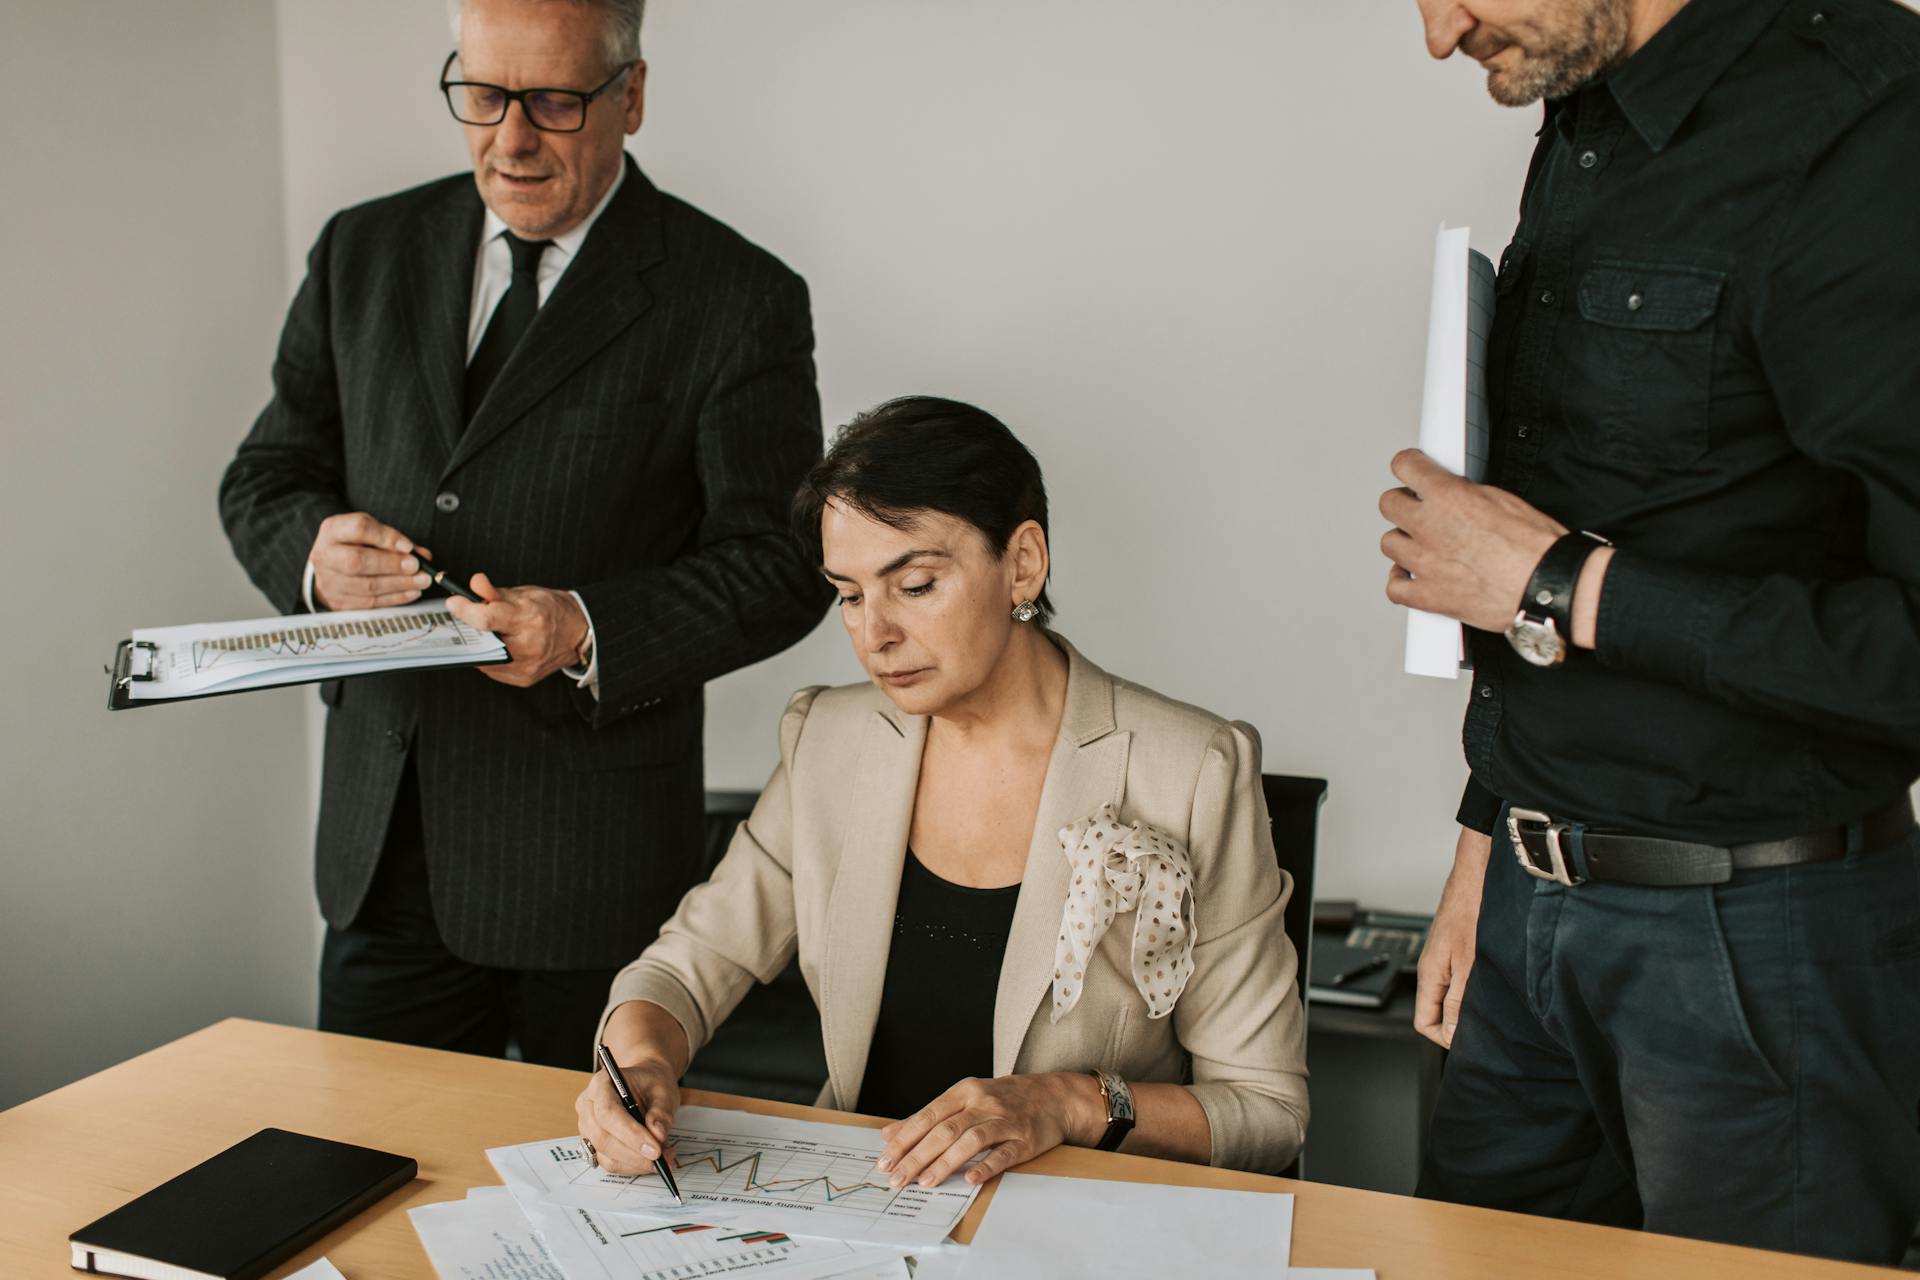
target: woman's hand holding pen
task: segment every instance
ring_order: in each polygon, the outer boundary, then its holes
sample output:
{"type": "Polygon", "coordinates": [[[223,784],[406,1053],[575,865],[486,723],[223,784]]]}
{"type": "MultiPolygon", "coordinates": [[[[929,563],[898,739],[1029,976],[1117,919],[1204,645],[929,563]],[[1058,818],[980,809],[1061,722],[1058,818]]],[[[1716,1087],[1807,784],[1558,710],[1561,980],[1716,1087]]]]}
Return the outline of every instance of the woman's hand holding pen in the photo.
{"type": "Polygon", "coordinates": [[[624,1175],[651,1173],[663,1150],[681,1099],[677,1083],[691,1057],[691,1047],[678,1021],[662,1007],[643,1001],[621,1003],[609,1019],[602,1035],[647,1122],[644,1127],[631,1119],[605,1071],[597,1069],[575,1101],[579,1133],[593,1145],[599,1167],[624,1175]]]}
{"type": "Polygon", "coordinates": [[[313,604],[329,610],[358,610],[407,604],[419,598],[431,581],[415,557],[430,555],[399,532],[363,512],[335,514],[323,520],[308,558],[314,569],[313,604]]]}
{"type": "Polygon", "coordinates": [[[529,687],[576,660],[587,636],[586,615],[570,593],[541,587],[496,588],[485,573],[475,574],[470,584],[477,603],[457,598],[448,601],[452,615],[478,629],[493,632],[506,644],[512,662],[479,668],[489,678],[518,687],[529,687]]]}
{"type": "Polygon", "coordinates": [[[658,1057],[631,1059],[620,1053],[622,1075],[647,1121],[643,1128],[626,1111],[605,1070],[596,1071],[575,1102],[580,1133],[593,1145],[599,1167],[620,1175],[651,1173],[662,1152],[668,1150],[667,1161],[673,1163],[666,1143],[680,1100],[676,1073],[658,1057]]]}

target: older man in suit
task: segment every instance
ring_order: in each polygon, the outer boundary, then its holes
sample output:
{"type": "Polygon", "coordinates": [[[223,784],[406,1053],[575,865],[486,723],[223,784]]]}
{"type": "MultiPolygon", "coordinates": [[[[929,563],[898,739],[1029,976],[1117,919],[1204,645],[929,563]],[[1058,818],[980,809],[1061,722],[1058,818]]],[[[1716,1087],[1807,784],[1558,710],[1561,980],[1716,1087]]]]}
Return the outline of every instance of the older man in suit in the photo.
{"type": "Polygon", "coordinates": [[[505,639],[512,663],[475,671],[388,675],[322,686],[329,713],[315,877],[327,929],[321,965],[321,1028],[496,1055],[515,1042],[528,1060],[580,1066],[612,973],[648,943],[701,868],[703,681],[782,650],[815,625],[829,594],[783,533],[788,499],[821,447],[807,290],[795,273],[715,220],[654,188],[623,151],[642,121],[646,64],[638,57],[642,0],[466,0],[442,86],[473,154],[473,175],[460,174],[337,214],[315,244],[274,365],[274,394],[225,474],[219,502],[231,543],[255,583],[283,610],[369,608],[412,601],[428,586],[418,555],[471,577],[479,602],[454,601],[455,612],[505,639]]]}

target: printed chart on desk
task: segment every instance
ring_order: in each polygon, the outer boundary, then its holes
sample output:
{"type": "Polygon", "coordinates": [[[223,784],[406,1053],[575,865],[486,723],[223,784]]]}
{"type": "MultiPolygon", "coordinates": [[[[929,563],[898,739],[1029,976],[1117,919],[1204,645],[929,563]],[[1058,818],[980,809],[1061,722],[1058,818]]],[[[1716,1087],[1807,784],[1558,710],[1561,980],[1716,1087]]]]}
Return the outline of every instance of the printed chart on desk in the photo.
{"type": "Polygon", "coordinates": [[[506,1182],[522,1198],[617,1213],[676,1219],[691,1215],[710,1222],[750,1219],[757,1228],[903,1247],[938,1245],[962,1217],[979,1191],[956,1176],[937,1188],[892,1189],[874,1164],[884,1145],[876,1130],[689,1106],[680,1111],[673,1132],[677,1181],[686,1205],[676,1205],[655,1174],[633,1177],[610,1174],[592,1165],[579,1138],[491,1150],[488,1154],[506,1182]]]}
{"type": "Polygon", "coordinates": [[[736,1224],[721,1226],[683,1222],[664,1222],[543,1203],[520,1206],[570,1280],[685,1280],[753,1271],[787,1280],[815,1280],[870,1274],[905,1275],[900,1253],[883,1247],[859,1245],[827,1238],[791,1236],[736,1224]]]}

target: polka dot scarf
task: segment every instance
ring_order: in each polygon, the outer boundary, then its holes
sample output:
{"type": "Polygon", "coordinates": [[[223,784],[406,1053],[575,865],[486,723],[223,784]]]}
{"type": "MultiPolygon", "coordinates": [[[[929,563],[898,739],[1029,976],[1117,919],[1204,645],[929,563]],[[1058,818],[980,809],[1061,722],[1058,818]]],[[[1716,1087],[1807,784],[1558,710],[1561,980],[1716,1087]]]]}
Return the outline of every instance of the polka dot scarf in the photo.
{"type": "Polygon", "coordinates": [[[1171,835],[1141,823],[1121,824],[1111,803],[1091,817],[1061,829],[1059,836],[1072,871],[1056,954],[1051,1021],[1057,1022],[1075,1007],[1083,989],[1089,960],[1118,913],[1136,912],[1130,959],[1132,976],[1154,1020],[1169,1015],[1191,974],[1194,939],[1192,875],[1187,849],[1171,835]]]}

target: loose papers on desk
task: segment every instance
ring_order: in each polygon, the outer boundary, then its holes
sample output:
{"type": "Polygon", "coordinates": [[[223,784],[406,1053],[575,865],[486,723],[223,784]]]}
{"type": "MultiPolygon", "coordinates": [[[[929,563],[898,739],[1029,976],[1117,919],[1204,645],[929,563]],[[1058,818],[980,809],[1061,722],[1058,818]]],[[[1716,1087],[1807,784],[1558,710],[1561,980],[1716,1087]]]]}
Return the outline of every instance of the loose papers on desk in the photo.
{"type": "MultiPolygon", "coordinates": [[[[1486,476],[1491,442],[1486,387],[1486,359],[1494,309],[1495,270],[1488,258],[1470,248],[1468,228],[1443,228],[1437,233],[1419,443],[1419,448],[1441,466],[1478,482],[1486,476]]],[[[1454,679],[1467,661],[1461,624],[1444,616],[1408,610],[1404,666],[1407,673],[1454,679]]]]}
{"type": "Polygon", "coordinates": [[[875,1164],[885,1145],[876,1129],[806,1121],[701,1107],[681,1108],[670,1137],[677,1157],[676,1176],[685,1204],[676,1204],[656,1175],[622,1176],[595,1167],[578,1137],[490,1150],[487,1156],[518,1199],[672,1221],[686,1218],[894,1247],[898,1250],[938,1247],[972,1204],[980,1189],[957,1175],[936,1188],[891,1188],[875,1164]]]}
{"type": "MultiPolygon", "coordinates": [[[[908,1275],[899,1250],[857,1245],[834,1239],[795,1236],[736,1223],[667,1222],[531,1201],[517,1204],[569,1280],[663,1280],[667,1277],[730,1274],[749,1271],[780,1280],[864,1280],[871,1276],[903,1279],[908,1275]]],[[[497,1194],[511,1199],[508,1189],[500,1188],[497,1194]]]]}
{"type": "Polygon", "coordinates": [[[534,1228],[510,1197],[489,1196],[409,1208],[408,1215],[441,1280],[568,1280],[534,1232],[534,1228]]]}
{"type": "Polygon", "coordinates": [[[1164,1280],[1174,1277],[1231,1276],[1281,1276],[1287,1274],[1294,1203],[1293,1195],[1004,1173],[959,1274],[962,1280],[1164,1280]]]}
{"type": "Polygon", "coordinates": [[[329,1259],[323,1257],[306,1267],[285,1278],[285,1280],[345,1280],[342,1275],[329,1259]]]}
{"type": "Polygon", "coordinates": [[[770,1280],[907,1280],[909,1272],[900,1252],[829,1240],[789,1238],[782,1233],[684,1223],[670,1224],[551,1205],[521,1204],[502,1186],[470,1189],[467,1199],[408,1211],[441,1280],[664,1280],[749,1273],[770,1280]]]}

